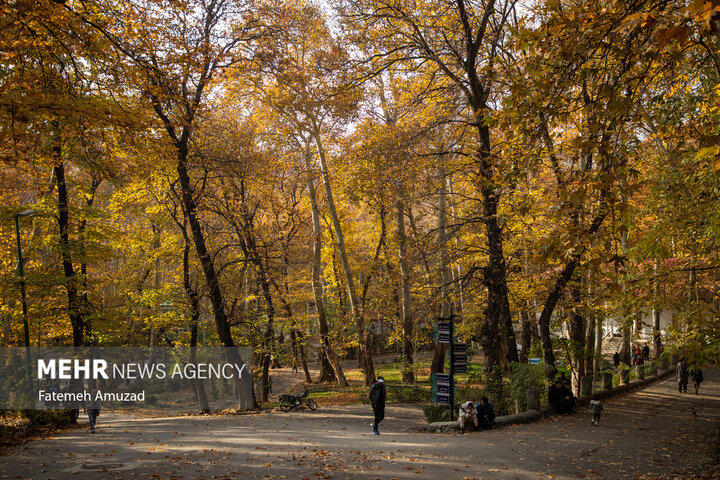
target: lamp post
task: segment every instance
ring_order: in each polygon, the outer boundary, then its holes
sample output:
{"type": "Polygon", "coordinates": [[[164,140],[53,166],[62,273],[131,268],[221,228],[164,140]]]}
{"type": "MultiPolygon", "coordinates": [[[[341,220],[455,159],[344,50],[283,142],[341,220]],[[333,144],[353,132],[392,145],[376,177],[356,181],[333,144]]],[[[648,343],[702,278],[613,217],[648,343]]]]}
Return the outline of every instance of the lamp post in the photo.
{"type": "MultiPolygon", "coordinates": [[[[17,246],[18,266],[18,272],[20,279],[20,284],[22,308],[24,332],[24,340],[26,359],[26,372],[28,383],[28,389],[32,388],[32,378],[31,369],[32,362],[30,350],[30,342],[28,318],[24,275],[19,228],[19,217],[31,216],[35,214],[35,210],[28,210],[14,215],[16,231],[17,246]]],[[[30,390],[27,391],[29,395],[30,390]]]]}
{"type": "Polygon", "coordinates": [[[14,214],[14,216],[16,231],[17,247],[18,267],[18,272],[20,280],[20,284],[22,308],[24,332],[24,344],[26,348],[30,348],[29,323],[28,325],[26,295],[24,275],[19,228],[19,217],[31,216],[35,214],[35,210],[28,210],[21,213],[14,214]]]}

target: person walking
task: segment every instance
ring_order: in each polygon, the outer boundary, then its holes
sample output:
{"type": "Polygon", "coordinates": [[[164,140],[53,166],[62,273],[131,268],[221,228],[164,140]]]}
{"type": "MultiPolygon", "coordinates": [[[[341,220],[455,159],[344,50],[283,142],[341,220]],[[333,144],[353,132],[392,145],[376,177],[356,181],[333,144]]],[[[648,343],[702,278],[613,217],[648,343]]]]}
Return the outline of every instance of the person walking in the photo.
{"type": "Polygon", "coordinates": [[[615,368],[617,369],[620,363],[620,356],[619,351],[618,353],[617,350],[613,356],[613,363],[615,368]]]}
{"type": "Polygon", "coordinates": [[[370,388],[369,396],[373,410],[374,416],[374,421],[371,425],[374,434],[379,435],[378,425],[384,419],[384,415],[386,395],[384,380],[383,376],[379,376],[376,382],[373,383],[370,388]]]}
{"type": "Polygon", "coordinates": [[[589,404],[590,410],[592,417],[591,424],[595,426],[599,425],[600,416],[603,409],[604,409],[597,395],[593,395],[593,397],[589,404]]]}
{"type": "Polygon", "coordinates": [[[699,387],[703,380],[703,373],[700,367],[698,366],[697,366],[692,369],[690,373],[693,378],[696,396],[698,393],[699,387]]]}
{"type": "Polygon", "coordinates": [[[96,433],[95,427],[97,418],[100,412],[100,402],[98,398],[98,389],[92,389],[91,394],[90,392],[91,397],[90,401],[86,403],[85,409],[88,416],[91,432],[92,434],[96,433]]]}
{"type": "Polygon", "coordinates": [[[687,368],[685,364],[685,360],[683,357],[678,363],[676,369],[677,377],[679,392],[682,393],[687,393],[688,376],[688,372],[687,368]]]}

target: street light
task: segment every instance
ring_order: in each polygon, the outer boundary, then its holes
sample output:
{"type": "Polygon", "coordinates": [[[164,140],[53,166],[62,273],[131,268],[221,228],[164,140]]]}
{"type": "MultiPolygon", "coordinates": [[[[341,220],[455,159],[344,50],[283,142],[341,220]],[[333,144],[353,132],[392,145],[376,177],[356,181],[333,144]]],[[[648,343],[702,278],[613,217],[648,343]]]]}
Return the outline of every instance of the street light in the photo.
{"type": "Polygon", "coordinates": [[[30,347],[29,327],[27,315],[27,308],[25,284],[21,247],[19,227],[19,217],[33,216],[36,213],[35,210],[28,210],[21,213],[16,213],[14,216],[16,231],[18,266],[18,272],[20,279],[20,285],[22,306],[24,333],[24,343],[26,348],[30,347]]]}

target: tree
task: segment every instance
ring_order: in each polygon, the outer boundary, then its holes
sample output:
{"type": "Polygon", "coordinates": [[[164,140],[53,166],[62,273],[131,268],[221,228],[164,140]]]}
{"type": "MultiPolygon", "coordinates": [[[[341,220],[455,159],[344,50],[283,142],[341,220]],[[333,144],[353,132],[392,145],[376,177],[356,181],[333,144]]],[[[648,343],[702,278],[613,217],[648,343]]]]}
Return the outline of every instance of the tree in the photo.
{"type": "MultiPolygon", "coordinates": [[[[174,152],[183,206],[209,291],[209,295],[221,344],[225,347],[235,347],[225,308],[223,295],[213,258],[208,248],[194,194],[194,187],[190,176],[189,153],[198,115],[206,105],[206,100],[213,82],[220,72],[239,58],[241,47],[257,35],[256,24],[248,7],[228,0],[188,5],[175,5],[165,8],[153,0],[137,3],[105,5],[98,1],[98,9],[89,4],[67,7],[84,22],[101,32],[110,41],[120,57],[129,63],[123,64],[125,77],[131,80],[131,86],[139,91],[152,109],[174,152]]],[[[252,408],[254,402],[250,399],[251,381],[246,375],[237,388],[247,394],[241,395],[240,408],[252,408]]],[[[234,348],[228,348],[229,361],[243,363],[234,348]]]]}

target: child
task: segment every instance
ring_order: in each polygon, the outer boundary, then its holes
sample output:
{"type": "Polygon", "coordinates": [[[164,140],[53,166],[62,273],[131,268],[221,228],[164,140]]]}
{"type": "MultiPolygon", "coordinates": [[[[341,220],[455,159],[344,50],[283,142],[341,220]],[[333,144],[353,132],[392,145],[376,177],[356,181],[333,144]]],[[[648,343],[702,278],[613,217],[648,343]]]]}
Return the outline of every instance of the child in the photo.
{"type": "Polygon", "coordinates": [[[589,404],[590,408],[590,411],[592,415],[592,419],[591,424],[594,425],[598,425],[600,417],[603,407],[597,395],[594,395],[592,399],[589,404]]]}

